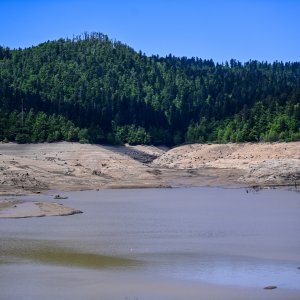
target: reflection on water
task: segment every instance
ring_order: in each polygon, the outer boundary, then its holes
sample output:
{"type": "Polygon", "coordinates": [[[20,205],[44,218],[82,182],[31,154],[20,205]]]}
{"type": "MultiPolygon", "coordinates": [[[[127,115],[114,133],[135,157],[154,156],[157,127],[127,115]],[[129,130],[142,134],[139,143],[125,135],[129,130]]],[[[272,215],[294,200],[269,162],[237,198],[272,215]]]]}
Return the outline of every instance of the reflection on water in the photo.
{"type": "MultiPolygon", "coordinates": [[[[247,193],[242,189],[200,188],[183,189],[110,190],[68,193],[69,199],[61,201],[65,204],[82,210],[84,214],[65,217],[55,217],[12,220],[0,220],[0,290],[5,299],[52,299],[56,298],[71,299],[122,299],[126,296],[123,292],[131,287],[152,299],[168,299],[161,296],[164,291],[152,289],[151,281],[156,280],[156,285],[167,281],[171,290],[184,282],[195,288],[200,283],[206,282],[214,284],[256,288],[260,290],[264,286],[272,284],[284,289],[296,289],[300,299],[300,272],[297,268],[300,261],[300,205],[299,194],[283,190],[263,190],[256,193],[247,193]],[[120,287],[118,297],[114,286],[120,287]]],[[[22,197],[26,200],[52,201],[52,196],[38,196],[36,197],[22,197]]],[[[169,299],[183,299],[179,295],[173,294],[169,299]]],[[[198,297],[192,296],[188,299],[199,299],[197,292],[198,297]]]]}
{"type": "Polygon", "coordinates": [[[289,263],[282,261],[278,261],[255,259],[244,257],[222,257],[208,256],[200,257],[196,255],[186,255],[184,259],[181,259],[182,264],[177,262],[181,260],[178,256],[175,261],[167,266],[165,271],[171,277],[192,281],[199,281],[210,282],[218,284],[235,285],[249,287],[258,287],[264,282],[274,282],[282,288],[300,289],[300,276],[299,272],[293,263],[289,263]]]}

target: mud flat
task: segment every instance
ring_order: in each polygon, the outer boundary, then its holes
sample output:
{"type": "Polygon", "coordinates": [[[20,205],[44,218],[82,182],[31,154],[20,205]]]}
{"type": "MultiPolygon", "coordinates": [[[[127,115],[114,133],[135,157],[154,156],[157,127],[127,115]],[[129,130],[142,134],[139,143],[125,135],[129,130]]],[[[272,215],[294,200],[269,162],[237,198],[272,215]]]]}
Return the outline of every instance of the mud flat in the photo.
{"type": "Polygon", "coordinates": [[[43,193],[50,190],[69,191],[109,188],[134,188],[157,187],[186,186],[226,185],[245,185],[276,186],[285,185],[296,186],[300,185],[300,142],[287,143],[241,144],[198,144],[186,145],[170,149],[165,147],[143,146],[107,146],[60,142],[62,143],[20,145],[16,144],[0,144],[0,195],[19,195],[37,193],[43,193]]]}
{"type": "Polygon", "coordinates": [[[82,213],[80,210],[74,209],[63,205],[58,203],[48,203],[28,201],[14,200],[0,200],[0,218],[25,218],[34,217],[57,216],[64,216],[82,213]]]}

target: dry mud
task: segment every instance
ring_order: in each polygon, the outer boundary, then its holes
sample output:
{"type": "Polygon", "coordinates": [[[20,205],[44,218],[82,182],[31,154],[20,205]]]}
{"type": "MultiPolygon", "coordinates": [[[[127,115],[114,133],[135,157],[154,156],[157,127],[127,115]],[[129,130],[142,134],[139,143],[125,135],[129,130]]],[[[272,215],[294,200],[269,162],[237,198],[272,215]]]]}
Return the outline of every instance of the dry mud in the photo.
{"type": "Polygon", "coordinates": [[[258,185],[262,186],[279,185],[300,185],[300,142],[265,144],[217,144],[205,145],[201,144],[185,145],[171,149],[149,146],[107,146],[60,142],[62,143],[21,145],[15,144],[0,144],[0,195],[18,195],[36,193],[41,193],[51,190],[63,191],[108,188],[131,188],[185,186],[224,185],[258,185]]]}
{"type": "Polygon", "coordinates": [[[0,218],[24,218],[33,217],[56,216],[64,216],[82,213],[81,211],[73,208],[67,207],[59,203],[49,203],[25,201],[13,200],[0,200],[0,218]]]}
{"type": "Polygon", "coordinates": [[[232,180],[228,177],[228,184],[239,183],[249,185],[259,185],[263,186],[270,185],[296,185],[300,183],[300,142],[295,142],[291,143],[261,143],[255,144],[251,143],[237,144],[215,144],[207,145],[199,144],[187,145],[175,148],[167,152],[155,160],[154,159],[153,165],[160,167],[180,169],[187,170],[185,169],[195,170],[204,169],[225,170],[231,171],[236,170],[240,172],[240,176],[232,180]]]}

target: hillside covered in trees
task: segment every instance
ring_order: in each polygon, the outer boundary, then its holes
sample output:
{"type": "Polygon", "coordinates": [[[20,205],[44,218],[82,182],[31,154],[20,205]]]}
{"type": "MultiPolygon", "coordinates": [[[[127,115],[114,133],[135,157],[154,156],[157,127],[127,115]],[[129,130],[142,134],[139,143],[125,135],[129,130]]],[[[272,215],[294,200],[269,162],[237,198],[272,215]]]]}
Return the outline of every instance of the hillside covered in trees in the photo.
{"type": "Polygon", "coordinates": [[[15,141],[20,143],[39,142],[50,142],[64,140],[97,143],[165,144],[170,145],[197,142],[285,141],[300,140],[300,62],[283,63],[278,61],[273,63],[250,61],[243,64],[235,60],[221,64],[199,58],[146,56],[119,42],[111,41],[105,34],[93,33],[73,38],[50,41],[27,49],[11,49],[0,46],[0,141],[15,141]]]}

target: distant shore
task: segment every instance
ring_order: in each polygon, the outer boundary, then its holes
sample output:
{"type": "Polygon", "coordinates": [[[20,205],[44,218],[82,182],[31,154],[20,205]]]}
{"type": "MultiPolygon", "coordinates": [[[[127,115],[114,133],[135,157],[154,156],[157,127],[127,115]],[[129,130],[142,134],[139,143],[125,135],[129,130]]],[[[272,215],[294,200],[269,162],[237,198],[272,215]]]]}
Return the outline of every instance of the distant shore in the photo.
{"type": "Polygon", "coordinates": [[[24,195],[40,193],[45,193],[50,190],[69,191],[110,188],[152,188],[183,186],[214,186],[218,185],[235,186],[300,186],[300,142],[282,143],[272,143],[214,144],[192,144],[169,149],[165,147],[145,146],[107,146],[61,142],[59,143],[27,144],[0,144],[0,195],[24,195]]]}

